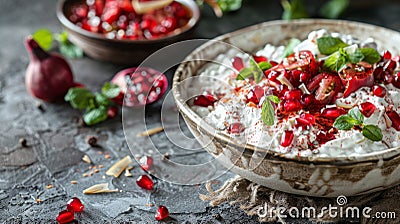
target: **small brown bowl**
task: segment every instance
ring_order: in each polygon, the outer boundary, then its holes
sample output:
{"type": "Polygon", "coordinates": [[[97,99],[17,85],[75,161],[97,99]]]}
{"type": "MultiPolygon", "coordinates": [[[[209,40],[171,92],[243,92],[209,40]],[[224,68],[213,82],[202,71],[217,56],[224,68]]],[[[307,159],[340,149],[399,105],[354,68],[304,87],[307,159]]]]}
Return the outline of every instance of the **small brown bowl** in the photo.
{"type": "Polygon", "coordinates": [[[191,10],[191,17],[186,25],[177,29],[167,36],[150,40],[126,40],[108,39],[103,34],[91,32],[83,29],[70,21],[66,16],[72,6],[85,1],[83,0],[60,0],[57,9],[57,17],[66,31],[68,32],[70,41],[83,49],[86,54],[91,57],[98,60],[121,64],[134,65],[140,64],[144,59],[156,51],[166,46],[175,42],[189,37],[190,32],[200,19],[200,9],[194,0],[175,0],[191,10]]]}

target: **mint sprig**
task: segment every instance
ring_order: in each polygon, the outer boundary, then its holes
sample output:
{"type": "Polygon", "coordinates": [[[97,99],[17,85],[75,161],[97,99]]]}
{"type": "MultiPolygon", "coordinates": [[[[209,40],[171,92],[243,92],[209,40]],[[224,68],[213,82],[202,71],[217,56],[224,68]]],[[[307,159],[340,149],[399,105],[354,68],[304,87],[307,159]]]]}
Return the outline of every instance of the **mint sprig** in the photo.
{"type": "Polygon", "coordinates": [[[329,55],[337,51],[341,48],[347,47],[349,45],[345,43],[339,38],[337,38],[328,36],[326,37],[321,37],[317,39],[317,46],[320,53],[325,55],[329,55]]]}
{"type": "Polygon", "coordinates": [[[34,32],[32,36],[35,41],[37,41],[40,46],[46,51],[51,49],[55,40],[56,42],[57,40],[60,53],[64,56],[71,59],[84,57],[83,56],[83,50],[69,41],[68,38],[68,33],[64,31],[65,32],[59,33],[52,33],[49,29],[41,28],[34,32]]]}
{"type": "Polygon", "coordinates": [[[272,102],[276,104],[278,104],[280,101],[278,97],[273,95],[267,95],[265,99],[262,106],[262,120],[267,126],[271,126],[274,125],[275,116],[274,109],[272,102]]]}
{"type": "Polygon", "coordinates": [[[120,90],[118,86],[114,84],[109,83],[105,83],[102,89],[101,93],[93,93],[89,90],[85,88],[78,87],[70,88],[64,98],[68,102],[70,103],[72,107],[76,109],[85,110],[83,117],[85,124],[89,125],[93,125],[101,122],[107,119],[107,108],[112,105],[111,99],[118,96],[120,90]],[[118,95],[116,91],[118,87],[118,95]]]}
{"type": "Polygon", "coordinates": [[[245,80],[245,79],[253,77],[255,82],[258,83],[261,81],[264,76],[264,74],[263,72],[271,68],[272,66],[270,63],[265,61],[257,63],[252,59],[250,61],[250,67],[246,67],[240,70],[239,74],[237,75],[236,80],[245,80]]]}
{"type": "Polygon", "coordinates": [[[349,111],[347,115],[342,115],[338,117],[335,121],[333,125],[336,128],[340,130],[345,130],[347,131],[352,129],[356,125],[361,127],[361,132],[363,136],[373,141],[382,141],[383,136],[381,130],[378,126],[369,124],[368,125],[364,124],[364,117],[358,107],[354,107],[349,111]]]}
{"type": "Polygon", "coordinates": [[[354,50],[354,52],[349,53],[343,48],[339,48],[339,50],[330,55],[325,61],[323,66],[325,70],[336,72],[338,72],[343,69],[346,65],[348,63],[350,63],[355,64],[362,61],[366,62],[370,64],[374,64],[379,61],[381,57],[377,50],[372,48],[358,48],[354,50]]]}

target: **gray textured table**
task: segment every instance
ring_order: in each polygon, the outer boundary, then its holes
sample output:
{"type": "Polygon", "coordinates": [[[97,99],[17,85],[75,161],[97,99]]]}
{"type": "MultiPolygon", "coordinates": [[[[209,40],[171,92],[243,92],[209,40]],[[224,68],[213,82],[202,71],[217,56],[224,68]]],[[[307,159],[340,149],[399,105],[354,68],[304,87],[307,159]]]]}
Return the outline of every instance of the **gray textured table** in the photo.
{"type": "MultiPolygon", "coordinates": [[[[64,209],[66,201],[73,196],[78,196],[86,206],[84,213],[76,215],[76,220],[80,223],[155,223],[154,216],[155,207],[147,207],[145,203],[163,204],[167,206],[172,214],[166,222],[171,223],[257,223],[257,217],[248,217],[235,206],[225,205],[213,208],[200,200],[197,194],[205,192],[204,186],[180,186],[161,181],[157,182],[155,191],[151,194],[138,188],[133,178],[123,176],[117,179],[107,177],[103,178],[106,169],[117,160],[130,153],[125,141],[120,117],[89,128],[79,126],[78,120],[80,113],[65,103],[43,105],[44,111],[39,110],[36,106],[37,101],[27,94],[24,83],[24,73],[29,60],[23,45],[24,37],[39,28],[45,27],[58,32],[61,27],[55,16],[55,0],[36,0],[32,1],[14,0],[0,0],[0,38],[2,44],[0,48],[0,221],[7,223],[54,223],[58,212],[64,209]],[[96,195],[82,195],[82,189],[99,182],[109,182],[115,187],[124,190],[119,193],[96,195]],[[88,177],[83,177],[81,173],[88,173],[88,165],[80,160],[84,154],[88,154],[97,165],[102,164],[105,168],[100,168],[100,172],[88,177]],[[89,147],[84,140],[86,135],[98,135],[100,148],[89,147]],[[28,147],[20,147],[18,143],[20,138],[26,138],[28,147]],[[45,188],[50,183],[54,187],[50,189],[45,188]],[[71,184],[71,180],[76,180],[78,184],[71,184]],[[111,158],[103,157],[108,153],[111,158]],[[41,202],[37,203],[36,198],[40,198],[41,202]]],[[[279,1],[254,1],[245,1],[243,8],[237,12],[228,14],[221,19],[216,19],[209,8],[204,8],[202,18],[194,34],[197,38],[209,38],[247,26],[261,22],[280,18],[281,12],[279,1]]],[[[400,3],[396,1],[374,1],[369,2],[354,1],[343,18],[380,25],[400,31],[400,3]]],[[[76,81],[84,83],[91,90],[98,90],[103,82],[108,80],[118,71],[125,67],[96,61],[86,57],[78,60],[70,60],[76,81]]],[[[177,153],[162,136],[153,138],[154,142],[163,143],[161,151],[171,153],[171,160],[183,160],[187,162],[209,158],[206,153],[177,153]]],[[[158,123],[157,116],[151,116],[160,110],[160,104],[155,104],[148,108],[148,122],[158,123]]],[[[315,11],[320,1],[308,1],[311,11],[315,11]]],[[[132,172],[135,177],[144,172],[136,165],[132,172]]],[[[220,182],[234,175],[228,172],[217,180],[220,182]]],[[[173,75],[169,72],[169,79],[173,75]]]]}

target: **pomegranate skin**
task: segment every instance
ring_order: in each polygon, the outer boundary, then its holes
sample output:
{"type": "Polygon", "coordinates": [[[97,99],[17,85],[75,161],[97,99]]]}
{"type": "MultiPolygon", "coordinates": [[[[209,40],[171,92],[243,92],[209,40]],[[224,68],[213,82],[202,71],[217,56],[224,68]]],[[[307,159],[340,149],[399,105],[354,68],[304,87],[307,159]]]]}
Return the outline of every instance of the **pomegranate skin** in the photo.
{"type": "Polygon", "coordinates": [[[64,58],[58,55],[45,52],[38,44],[37,42],[30,37],[28,37],[26,41],[26,47],[30,55],[30,62],[26,70],[25,80],[26,88],[31,95],[46,102],[53,102],[57,100],[61,100],[70,88],[74,86],[73,75],[70,67],[64,58]]]}

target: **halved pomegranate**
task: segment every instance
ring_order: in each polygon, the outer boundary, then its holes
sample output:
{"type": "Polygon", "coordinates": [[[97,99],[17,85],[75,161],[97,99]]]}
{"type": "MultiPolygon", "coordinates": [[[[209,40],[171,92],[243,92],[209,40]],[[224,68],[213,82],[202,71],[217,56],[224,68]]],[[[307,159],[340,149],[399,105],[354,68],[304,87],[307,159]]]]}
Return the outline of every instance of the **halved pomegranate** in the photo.
{"type": "MultiPolygon", "coordinates": [[[[118,85],[124,95],[124,106],[132,107],[133,106],[141,106],[152,103],[156,101],[161,98],[166,91],[168,87],[168,82],[166,76],[160,72],[154,69],[146,67],[141,67],[137,68],[129,68],[121,71],[117,73],[111,81],[113,83],[118,85]]],[[[116,103],[122,103],[118,99],[116,99],[116,103]]]]}

